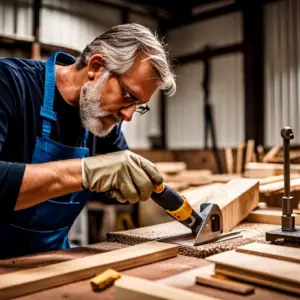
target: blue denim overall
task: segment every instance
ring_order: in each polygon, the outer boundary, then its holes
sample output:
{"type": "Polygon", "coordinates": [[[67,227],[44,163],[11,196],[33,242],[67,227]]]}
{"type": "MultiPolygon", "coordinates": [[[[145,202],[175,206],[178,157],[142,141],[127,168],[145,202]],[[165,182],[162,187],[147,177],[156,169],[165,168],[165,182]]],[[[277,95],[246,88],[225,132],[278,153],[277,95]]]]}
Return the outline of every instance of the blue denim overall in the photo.
{"type": "MultiPolygon", "coordinates": [[[[29,208],[14,212],[11,224],[0,226],[0,258],[4,258],[54,250],[69,248],[68,233],[73,223],[85,205],[90,195],[90,191],[84,190],[78,192],[51,199],[29,208]]],[[[36,143],[32,159],[32,164],[76,158],[82,158],[88,156],[89,150],[86,146],[88,131],[85,131],[81,147],[72,147],[60,144],[50,139],[50,135],[52,122],[56,122],[56,114],[53,110],[56,77],[55,74],[55,63],[58,56],[65,62],[69,64],[74,63],[75,60],[73,56],[61,52],[57,52],[50,57],[46,63],[46,70],[44,94],[43,106],[41,108],[40,114],[43,120],[42,129],[42,137],[37,137],[36,143]]]]}

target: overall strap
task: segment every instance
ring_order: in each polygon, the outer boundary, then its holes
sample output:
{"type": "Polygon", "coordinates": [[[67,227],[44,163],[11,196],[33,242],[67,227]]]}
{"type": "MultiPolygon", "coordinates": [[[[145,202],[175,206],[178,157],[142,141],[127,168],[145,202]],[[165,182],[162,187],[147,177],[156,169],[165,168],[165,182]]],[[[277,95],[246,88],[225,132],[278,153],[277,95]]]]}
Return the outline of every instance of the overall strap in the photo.
{"type": "Polygon", "coordinates": [[[43,106],[41,108],[40,115],[44,118],[42,128],[42,136],[48,138],[49,138],[51,130],[51,121],[57,121],[56,114],[53,110],[54,97],[55,93],[56,80],[55,63],[58,56],[61,56],[64,63],[71,64],[76,61],[73,56],[63,52],[57,52],[50,56],[46,63],[45,85],[44,92],[43,106]]]}
{"type": "Polygon", "coordinates": [[[86,128],[84,135],[84,137],[82,147],[87,148],[87,143],[89,132],[86,128]]]}

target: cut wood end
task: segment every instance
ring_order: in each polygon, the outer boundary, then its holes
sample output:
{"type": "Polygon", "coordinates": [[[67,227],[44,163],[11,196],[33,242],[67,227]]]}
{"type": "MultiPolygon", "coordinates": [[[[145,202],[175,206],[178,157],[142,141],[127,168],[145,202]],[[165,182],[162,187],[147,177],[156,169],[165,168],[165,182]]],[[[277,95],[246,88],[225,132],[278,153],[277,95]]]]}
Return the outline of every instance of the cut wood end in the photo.
{"type": "Polygon", "coordinates": [[[97,291],[95,292],[101,291],[112,285],[117,279],[121,278],[121,274],[118,272],[112,269],[107,269],[107,270],[96,276],[90,280],[90,281],[93,291],[97,291]]]}

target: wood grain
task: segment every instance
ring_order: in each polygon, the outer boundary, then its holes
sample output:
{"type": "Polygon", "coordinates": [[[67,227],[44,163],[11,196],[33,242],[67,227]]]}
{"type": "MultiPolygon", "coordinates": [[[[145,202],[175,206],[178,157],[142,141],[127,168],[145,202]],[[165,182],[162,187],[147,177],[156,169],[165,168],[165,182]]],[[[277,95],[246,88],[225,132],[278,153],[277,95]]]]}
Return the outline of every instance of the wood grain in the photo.
{"type": "Polygon", "coordinates": [[[244,151],[245,145],[246,144],[242,143],[238,145],[237,152],[236,170],[237,175],[238,174],[241,174],[243,171],[243,165],[244,151]]]}
{"type": "Polygon", "coordinates": [[[252,159],[255,147],[255,141],[253,140],[248,140],[247,143],[246,148],[245,161],[245,165],[252,161],[252,159]]]}
{"type": "Polygon", "coordinates": [[[207,197],[205,202],[218,204],[222,212],[223,216],[223,229],[225,233],[231,230],[244,219],[245,219],[252,210],[258,206],[259,200],[259,185],[257,180],[249,179],[234,179],[227,183],[207,197]]]}
{"type": "Polygon", "coordinates": [[[141,300],[139,299],[148,300],[196,300],[200,299],[207,300],[218,299],[204,295],[165,285],[144,279],[128,276],[123,275],[122,278],[115,282],[115,292],[116,300],[141,300]]]}
{"type": "Polygon", "coordinates": [[[295,263],[278,260],[270,258],[247,254],[234,251],[228,251],[206,258],[209,261],[215,263],[215,274],[221,274],[245,281],[259,284],[271,288],[275,288],[284,291],[300,294],[299,264],[295,263]]]}
{"type": "Polygon", "coordinates": [[[280,260],[298,263],[300,263],[300,249],[298,248],[276,245],[257,243],[250,243],[252,244],[245,245],[237,248],[236,251],[239,252],[256,255],[265,257],[274,258],[280,260]]]}
{"type": "Polygon", "coordinates": [[[149,242],[138,245],[110,252],[93,255],[73,260],[47,266],[14,272],[7,274],[0,275],[0,299],[8,299],[20,296],[69,283],[93,277],[107,269],[110,268],[120,271],[154,262],[178,255],[178,246],[164,243],[154,242],[149,242]]]}
{"type": "Polygon", "coordinates": [[[232,148],[226,148],[225,151],[226,162],[227,172],[229,174],[233,174],[234,170],[233,172],[233,155],[232,148]]]}

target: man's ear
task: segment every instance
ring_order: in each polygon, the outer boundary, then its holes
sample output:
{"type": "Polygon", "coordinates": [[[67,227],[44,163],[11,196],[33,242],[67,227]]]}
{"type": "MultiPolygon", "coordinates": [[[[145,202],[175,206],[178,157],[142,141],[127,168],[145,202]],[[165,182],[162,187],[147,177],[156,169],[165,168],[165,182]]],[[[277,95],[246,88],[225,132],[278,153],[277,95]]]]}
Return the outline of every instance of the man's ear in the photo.
{"type": "Polygon", "coordinates": [[[88,62],[87,69],[87,73],[90,80],[93,80],[98,74],[103,72],[103,70],[105,63],[104,55],[99,53],[98,53],[91,56],[88,62]]]}

